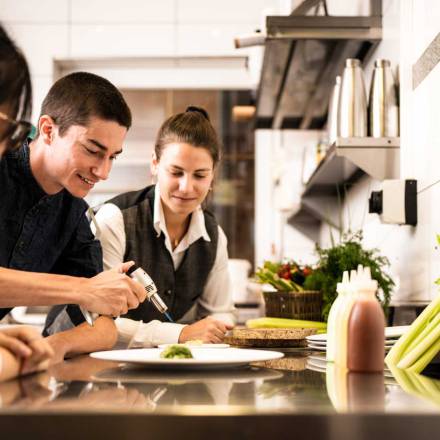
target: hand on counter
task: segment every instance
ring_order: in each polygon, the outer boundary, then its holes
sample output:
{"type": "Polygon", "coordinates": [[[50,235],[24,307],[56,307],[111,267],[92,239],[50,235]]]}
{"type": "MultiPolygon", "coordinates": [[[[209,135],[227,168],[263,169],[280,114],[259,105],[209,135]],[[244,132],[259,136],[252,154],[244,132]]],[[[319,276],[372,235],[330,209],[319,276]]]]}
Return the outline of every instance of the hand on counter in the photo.
{"type": "Polygon", "coordinates": [[[144,288],[125,274],[135,262],[126,262],[110,270],[102,272],[94,277],[87,279],[81,279],[81,284],[80,289],[82,293],[82,301],[80,305],[89,311],[104,315],[116,317],[120,315],[126,314],[129,309],[137,308],[146,298],[146,292],[144,288]]]}
{"type": "Polygon", "coordinates": [[[1,355],[3,356],[3,364],[0,373],[0,380],[10,378],[20,374],[27,374],[47,369],[51,360],[54,356],[54,352],[46,340],[40,335],[39,331],[31,327],[25,326],[19,326],[0,330],[0,347],[5,349],[1,355]]]}
{"type": "Polygon", "coordinates": [[[183,343],[192,340],[201,340],[205,343],[220,343],[224,340],[225,333],[233,328],[233,326],[222,322],[211,317],[207,317],[193,324],[184,327],[179,337],[179,343],[183,343]]]}

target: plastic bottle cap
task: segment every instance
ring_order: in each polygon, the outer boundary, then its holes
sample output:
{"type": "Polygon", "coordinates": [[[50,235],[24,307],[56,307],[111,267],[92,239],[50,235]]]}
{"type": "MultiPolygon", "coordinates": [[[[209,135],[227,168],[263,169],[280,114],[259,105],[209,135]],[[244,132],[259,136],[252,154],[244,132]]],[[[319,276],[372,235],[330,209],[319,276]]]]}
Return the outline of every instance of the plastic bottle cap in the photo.
{"type": "Polygon", "coordinates": [[[336,290],[338,294],[347,292],[350,286],[348,285],[350,284],[348,271],[344,271],[343,274],[342,281],[337,283],[337,285],[336,290]]]}
{"type": "Polygon", "coordinates": [[[351,270],[350,275],[349,283],[354,283],[356,280],[358,275],[356,271],[357,270],[351,270]]]}
{"type": "Polygon", "coordinates": [[[390,60],[386,59],[378,59],[376,60],[375,61],[375,67],[390,67],[391,65],[390,60]]]}
{"type": "Polygon", "coordinates": [[[361,63],[359,59],[351,58],[347,59],[346,60],[345,66],[348,67],[360,67],[361,65],[361,63]]]}

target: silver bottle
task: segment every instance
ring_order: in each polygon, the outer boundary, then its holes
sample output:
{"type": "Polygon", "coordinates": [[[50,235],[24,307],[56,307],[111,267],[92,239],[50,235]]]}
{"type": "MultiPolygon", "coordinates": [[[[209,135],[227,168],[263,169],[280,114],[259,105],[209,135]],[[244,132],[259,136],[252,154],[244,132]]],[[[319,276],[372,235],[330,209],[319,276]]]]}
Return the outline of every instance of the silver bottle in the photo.
{"type": "Polygon", "coordinates": [[[329,145],[333,144],[336,140],[339,135],[338,128],[338,109],[340,92],[341,82],[341,76],[337,75],[334,86],[329,100],[328,119],[327,127],[328,131],[329,145]]]}
{"type": "Polygon", "coordinates": [[[383,59],[378,59],[375,62],[371,84],[369,100],[369,121],[370,135],[374,137],[394,136],[399,136],[399,112],[396,86],[393,77],[389,60],[383,59]]]}
{"type": "Polygon", "coordinates": [[[338,109],[338,128],[339,136],[344,137],[362,137],[367,136],[367,102],[363,74],[360,61],[357,59],[347,59],[342,77],[341,86],[338,109]]]}

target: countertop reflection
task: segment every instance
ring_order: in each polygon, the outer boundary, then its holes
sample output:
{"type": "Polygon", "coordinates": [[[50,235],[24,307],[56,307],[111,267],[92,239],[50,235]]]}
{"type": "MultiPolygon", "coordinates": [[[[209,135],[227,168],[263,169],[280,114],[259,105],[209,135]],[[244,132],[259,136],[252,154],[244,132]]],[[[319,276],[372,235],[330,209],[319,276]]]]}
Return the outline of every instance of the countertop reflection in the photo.
{"type": "MultiPolygon", "coordinates": [[[[309,358],[303,353],[287,353],[284,359],[272,363],[251,365],[245,368],[193,371],[187,370],[163,371],[99,360],[86,356],[79,357],[53,366],[49,371],[0,384],[0,398],[1,412],[41,411],[98,412],[135,412],[167,414],[229,414],[302,413],[383,413],[396,412],[425,413],[440,412],[440,400],[424,399],[422,394],[408,392],[408,380],[401,387],[391,374],[379,375],[346,374],[332,367],[316,367],[316,357],[309,358]]],[[[423,382],[424,388],[440,389],[439,381],[424,377],[423,382]]]]}
{"type": "Polygon", "coordinates": [[[364,375],[347,373],[325,363],[322,354],[300,351],[287,353],[285,358],[240,368],[193,371],[185,370],[163,371],[137,367],[82,356],[53,366],[49,371],[0,384],[0,419],[2,436],[17,439],[61,438],[65,440],[114,439],[143,437],[174,440],[190,432],[191,439],[206,440],[240,438],[258,439],[298,437],[335,440],[357,438],[372,438],[378,440],[394,438],[407,439],[437,438],[440,427],[440,381],[423,376],[387,371],[382,375],[364,375]]]}

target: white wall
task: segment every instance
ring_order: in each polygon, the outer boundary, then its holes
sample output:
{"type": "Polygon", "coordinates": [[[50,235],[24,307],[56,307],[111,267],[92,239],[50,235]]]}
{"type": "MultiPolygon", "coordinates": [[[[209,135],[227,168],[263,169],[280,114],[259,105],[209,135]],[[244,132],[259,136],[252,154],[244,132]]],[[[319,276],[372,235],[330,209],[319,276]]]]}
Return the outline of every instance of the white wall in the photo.
{"type": "MultiPolygon", "coordinates": [[[[256,134],[256,235],[255,264],[259,265],[266,259],[292,258],[307,263],[315,261],[315,243],[285,222],[300,201],[300,196],[304,188],[302,180],[307,177],[316,165],[316,146],[323,134],[316,131],[285,130],[281,131],[267,130],[258,130],[256,134]],[[276,181],[281,183],[276,187],[276,181]]],[[[369,11],[369,2],[360,0],[357,2],[353,1],[327,0],[329,13],[333,15],[367,15],[369,11]]],[[[395,33],[395,26],[386,24],[384,39],[378,52],[388,47],[399,47],[398,37],[395,33]]],[[[295,7],[299,4],[300,0],[295,0],[285,5],[285,12],[290,8],[295,7]]],[[[328,235],[325,226],[321,234],[324,243],[328,235]]],[[[398,62],[398,50],[395,56],[390,57],[398,62]]],[[[393,17],[395,13],[385,12],[388,16],[393,17]]],[[[396,18],[385,18],[386,23],[396,18]]]]}
{"type": "MultiPolygon", "coordinates": [[[[439,292],[434,280],[440,276],[440,251],[436,245],[436,234],[440,232],[440,184],[436,184],[440,177],[440,113],[438,109],[440,98],[440,66],[436,66],[423,82],[413,91],[412,84],[412,66],[439,32],[440,2],[433,0],[383,0],[383,39],[365,70],[366,85],[369,89],[373,62],[377,58],[387,58],[391,60],[394,71],[400,79],[401,107],[401,178],[417,178],[419,191],[418,227],[387,225],[380,223],[378,216],[368,214],[368,199],[372,190],[381,189],[381,183],[368,177],[362,178],[349,192],[342,208],[345,227],[354,230],[362,228],[364,232],[364,245],[369,248],[376,247],[391,261],[391,273],[398,285],[392,299],[397,302],[427,301],[439,292]]],[[[277,210],[272,190],[265,187],[263,191],[266,195],[265,204],[257,200],[257,205],[264,206],[257,214],[257,225],[264,223],[258,216],[266,215],[265,226],[260,228],[260,236],[257,241],[257,256],[260,260],[271,256],[271,243],[279,243],[280,231],[279,214],[269,215],[263,211],[277,210]]],[[[310,253],[310,242],[291,234],[284,244],[284,256],[308,260],[310,253]]],[[[264,144],[282,145],[279,137],[266,135],[257,137],[257,148],[257,159],[261,158],[269,164],[272,159],[272,169],[282,165],[284,159],[280,157],[277,164],[274,154],[264,150],[264,144]]],[[[328,1],[330,13],[345,15],[366,13],[365,2],[339,1],[328,1]]],[[[330,243],[330,228],[323,224],[320,234],[320,244],[327,247],[330,243]]],[[[291,196],[295,197],[301,189],[300,185],[291,190],[291,196]]],[[[291,132],[291,140],[298,146],[301,142],[295,142],[295,133],[291,132]]],[[[266,170],[264,183],[268,184],[270,180],[266,170]]],[[[262,165],[257,163],[259,180],[262,165]]]]}
{"type": "MultiPolygon", "coordinates": [[[[440,276],[440,252],[436,247],[436,235],[440,230],[440,215],[438,207],[440,200],[440,186],[436,183],[440,178],[440,171],[438,165],[440,158],[439,112],[438,107],[440,100],[440,66],[436,67],[416,89],[412,90],[412,66],[433,39],[440,31],[440,25],[437,19],[440,15],[440,3],[433,0],[386,0],[384,4],[383,40],[373,58],[385,57],[392,60],[393,65],[399,64],[401,103],[401,178],[414,178],[418,180],[418,227],[386,225],[380,223],[376,215],[364,215],[371,189],[380,189],[380,182],[365,177],[349,194],[344,207],[346,222],[350,224],[352,229],[363,228],[365,246],[379,248],[391,261],[391,272],[398,285],[393,297],[393,301],[406,301],[429,300],[439,292],[434,280],[440,276]]],[[[321,233],[322,243],[328,243],[329,228],[323,225],[321,233]]],[[[370,77],[371,65],[366,68],[367,77],[370,77]]]]}
{"type": "Polygon", "coordinates": [[[286,222],[295,207],[300,201],[300,195],[303,190],[303,178],[309,169],[314,167],[316,145],[322,133],[318,131],[281,130],[257,130],[255,142],[255,195],[255,266],[260,265],[266,259],[278,259],[289,258],[305,263],[311,263],[314,258],[314,242],[303,235],[286,222]],[[303,168],[303,158],[307,159],[303,168]]]}
{"type": "MultiPolygon", "coordinates": [[[[151,100],[157,97],[163,101],[165,95],[150,90],[189,89],[228,89],[256,87],[257,79],[246,67],[246,56],[251,53],[258,53],[258,49],[234,49],[233,38],[238,35],[252,32],[261,26],[265,13],[278,13],[281,7],[279,0],[131,0],[121,2],[117,0],[0,0],[0,21],[23,51],[30,65],[34,92],[33,121],[36,122],[42,100],[59,73],[67,73],[74,70],[88,70],[108,78],[117,86],[124,89],[133,111],[133,127],[127,138],[124,154],[116,161],[109,179],[97,186],[88,198],[89,203],[94,204],[106,199],[113,193],[135,189],[151,182],[148,165],[151,154],[151,140],[167,114],[142,115],[142,107],[152,109],[151,100]],[[142,89],[149,89],[149,94],[142,93],[142,89]]],[[[158,101],[157,109],[162,110],[168,103],[158,101]]]]}
{"type": "MultiPolygon", "coordinates": [[[[30,64],[35,94],[34,118],[36,117],[42,100],[53,80],[54,59],[68,59],[125,58],[207,56],[211,57],[244,56],[249,53],[249,49],[236,50],[233,45],[233,37],[251,32],[262,25],[264,13],[278,13],[283,2],[279,0],[129,0],[122,2],[115,0],[0,0],[0,20],[24,52],[30,64]]],[[[192,81],[197,81],[197,71],[192,71],[192,81]]],[[[219,75],[224,76],[227,72],[219,70],[219,75]]]]}

